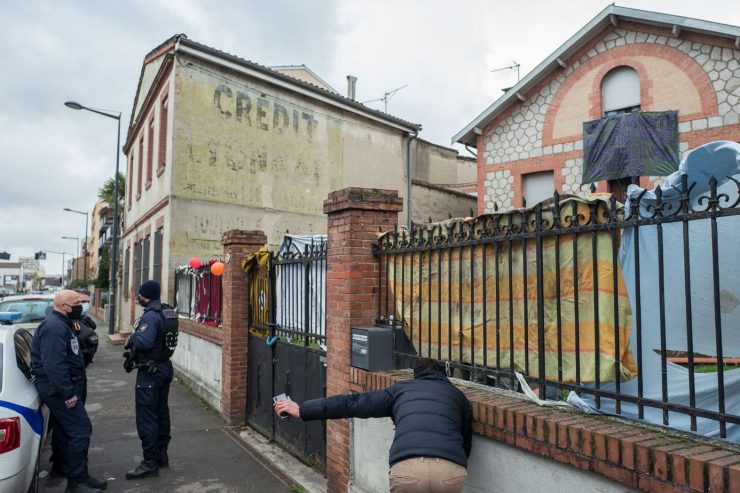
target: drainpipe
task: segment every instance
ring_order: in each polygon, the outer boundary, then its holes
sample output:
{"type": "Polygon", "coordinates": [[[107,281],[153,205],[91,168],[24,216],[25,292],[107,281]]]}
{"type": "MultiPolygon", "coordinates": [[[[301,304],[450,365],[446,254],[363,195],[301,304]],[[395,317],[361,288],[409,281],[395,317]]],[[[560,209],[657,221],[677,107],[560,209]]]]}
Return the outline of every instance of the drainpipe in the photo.
{"type": "Polygon", "coordinates": [[[412,214],[413,210],[412,205],[412,159],[411,145],[412,141],[418,138],[419,129],[415,128],[413,135],[409,133],[406,141],[407,147],[407,227],[411,230],[412,220],[412,214]]]}

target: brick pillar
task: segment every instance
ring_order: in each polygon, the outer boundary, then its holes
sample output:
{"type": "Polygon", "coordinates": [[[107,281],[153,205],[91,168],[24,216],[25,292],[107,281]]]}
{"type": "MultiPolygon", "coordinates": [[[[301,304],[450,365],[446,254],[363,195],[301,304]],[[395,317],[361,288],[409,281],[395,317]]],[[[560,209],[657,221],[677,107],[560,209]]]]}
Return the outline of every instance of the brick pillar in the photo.
{"type": "Polygon", "coordinates": [[[224,233],[221,241],[224,248],[224,265],[222,303],[222,377],[221,414],[229,424],[237,424],[245,421],[247,382],[248,304],[246,273],[242,270],[241,264],[246,257],[266,244],[267,239],[263,231],[251,230],[231,230],[224,233]]]}
{"type": "MultiPolygon", "coordinates": [[[[378,279],[378,262],[372,254],[372,247],[376,240],[378,232],[391,230],[397,223],[397,215],[403,208],[403,201],[395,191],[359,188],[352,187],[331,193],[324,203],[324,213],[328,215],[328,229],[326,291],[327,381],[327,396],[349,393],[350,371],[350,327],[356,325],[372,325],[375,319],[379,292],[378,279]]],[[[349,428],[347,420],[330,420],[327,424],[327,493],[343,493],[349,490],[349,428]]]]}

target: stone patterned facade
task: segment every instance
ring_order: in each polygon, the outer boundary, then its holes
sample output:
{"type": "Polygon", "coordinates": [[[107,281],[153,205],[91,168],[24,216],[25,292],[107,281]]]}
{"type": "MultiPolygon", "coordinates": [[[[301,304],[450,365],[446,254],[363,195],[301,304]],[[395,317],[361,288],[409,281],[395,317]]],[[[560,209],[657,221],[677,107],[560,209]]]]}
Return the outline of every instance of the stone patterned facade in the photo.
{"type": "MultiPolygon", "coordinates": [[[[579,120],[567,122],[571,128],[588,120],[600,117],[600,78],[613,68],[622,65],[633,66],[641,76],[641,104],[644,111],[679,110],[679,148],[682,158],[697,145],[721,138],[736,140],[733,136],[740,132],[740,50],[716,45],[725,42],[705,35],[672,36],[669,30],[635,23],[624,23],[606,31],[603,37],[587,46],[568,60],[565,68],[554,71],[547,79],[525,95],[525,101],[514,105],[484,130],[480,141],[479,167],[483,168],[479,208],[480,213],[492,212],[494,203],[504,208],[521,206],[523,174],[551,169],[555,171],[555,186],[561,193],[587,193],[589,188],[580,184],[583,150],[582,135],[557,135],[553,130],[558,121],[574,114],[579,120]],[[684,99],[660,86],[660,81],[646,80],[644,67],[639,62],[651,63],[651,59],[656,64],[663,63],[674,71],[676,78],[685,77],[693,83],[677,89],[688,94],[684,99]],[[568,107],[558,114],[560,103],[571,102],[575,97],[582,107],[590,106],[589,116],[577,114],[568,107]],[[583,82],[580,87],[570,79],[582,78],[587,69],[595,73],[593,86],[583,82]],[[672,96],[674,101],[687,101],[685,107],[665,106],[672,96]]],[[[643,177],[640,185],[650,187],[663,180],[658,177],[643,177]]],[[[648,70],[658,73],[665,68],[647,66],[648,70]]],[[[599,191],[606,191],[606,184],[599,184],[599,191]]]]}

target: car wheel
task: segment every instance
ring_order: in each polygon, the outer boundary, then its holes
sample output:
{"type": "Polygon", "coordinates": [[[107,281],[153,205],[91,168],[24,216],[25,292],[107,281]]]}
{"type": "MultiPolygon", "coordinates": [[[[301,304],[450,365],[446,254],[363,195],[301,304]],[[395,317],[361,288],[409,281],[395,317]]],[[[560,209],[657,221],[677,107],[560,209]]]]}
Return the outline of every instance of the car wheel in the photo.
{"type": "Polygon", "coordinates": [[[38,493],[39,485],[40,459],[41,461],[41,442],[39,444],[36,461],[35,465],[34,470],[33,478],[28,490],[28,493],[38,493]]]}

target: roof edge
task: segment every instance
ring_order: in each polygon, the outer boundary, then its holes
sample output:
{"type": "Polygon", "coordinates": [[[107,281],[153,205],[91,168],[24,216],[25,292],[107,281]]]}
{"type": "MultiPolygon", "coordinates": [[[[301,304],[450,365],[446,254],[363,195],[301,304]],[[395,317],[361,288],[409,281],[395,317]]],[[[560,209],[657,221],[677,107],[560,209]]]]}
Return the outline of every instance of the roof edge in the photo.
{"type": "Polygon", "coordinates": [[[476,146],[477,137],[485,127],[511,104],[519,100],[521,94],[526,92],[547,76],[552,68],[561,66],[558,59],[567,58],[587,43],[608,24],[612,23],[612,15],[621,20],[664,27],[677,26],[683,30],[732,39],[740,40],[740,27],[726,24],[681,16],[617,6],[612,4],[605,8],[532,70],[520,81],[478,115],[475,119],[452,137],[451,144],[460,143],[467,145],[476,146]]]}

